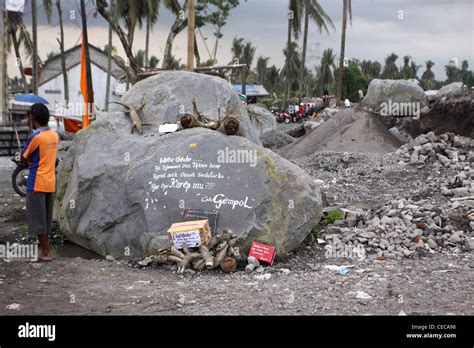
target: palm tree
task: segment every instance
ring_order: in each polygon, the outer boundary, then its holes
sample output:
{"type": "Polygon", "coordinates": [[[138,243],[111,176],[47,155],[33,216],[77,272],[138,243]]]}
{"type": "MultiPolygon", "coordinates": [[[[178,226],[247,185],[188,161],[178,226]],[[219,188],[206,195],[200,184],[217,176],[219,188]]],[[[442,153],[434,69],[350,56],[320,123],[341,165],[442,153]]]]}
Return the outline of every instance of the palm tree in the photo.
{"type": "Polygon", "coordinates": [[[249,41],[246,41],[244,46],[243,47],[241,64],[246,64],[249,70],[250,70],[253,62],[256,50],[256,46],[255,48],[249,41]]]}
{"type": "Polygon", "coordinates": [[[329,91],[334,80],[334,73],[336,69],[335,64],[335,60],[336,58],[333,50],[328,48],[323,53],[321,60],[321,64],[319,68],[319,80],[323,89],[325,89],[329,91]]]}
{"type": "Polygon", "coordinates": [[[243,49],[243,48],[245,40],[246,39],[242,38],[234,37],[232,43],[231,50],[234,62],[236,60],[237,60],[239,64],[242,57],[243,49]]]}
{"type": "Polygon", "coordinates": [[[280,80],[280,72],[276,66],[274,65],[268,69],[267,70],[267,77],[266,79],[270,88],[270,92],[272,95],[275,91],[280,80]]]}
{"type": "Polygon", "coordinates": [[[267,73],[269,58],[260,56],[257,61],[256,67],[257,73],[257,79],[260,84],[264,85],[265,83],[265,78],[267,73]]]}
{"type": "MultiPolygon", "coordinates": [[[[286,48],[284,51],[286,58],[285,66],[292,66],[291,62],[292,44],[292,33],[296,40],[297,39],[301,30],[301,23],[302,5],[301,0],[289,0],[288,17],[288,22],[287,43],[286,48]]],[[[291,96],[291,89],[292,73],[298,73],[297,70],[293,72],[290,68],[285,70],[287,86],[287,90],[286,97],[288,101],[291,96]]]]}
{"type": "Polygon", "coordinates": [[[398,59],[398,55],[394,54],[396,53],[390,53],[385,60],[385,64],[384,69],[382,73],[382,78],[387,79],[397,79],[399,75],[399,73],[398,68],[396,64],[396,60],[398,59]]]}
{"type": "Polygon", "coordinates": [[[22,14],[21,12],[15,12],[7,11],[8,21],[7,51],[11,53],[12,46],[13,47],[16,59],[16,63],[19,69],[20,74],[23,87],[25,93],[29,93],[29,89],[24,70],[22,58],[20,52],[22,48],[25,53],[27,58],[31,58],[33,54],[33,44],[31,39],[30,34],[24,24],[22,14]]]}
{"type": "Polygon", "coordinates": [[[147,68],[149,67],[149,43],[150,31],[153,25],[157,22],[159,13],[160,0],[147,0],[145,3],[145,7],[147,12],[146,19],[146,30],[145,53],[145,62],[144,67],[147,68]]]}
{"type": "Polygon", "coordinates": [[[149,66],[151,69],[155,69],[158,65],[159,64],[159,60],[156,56],[152,55],[150,58],[149,62],[149,66]]]}
{"type": "MultiPolygon", "coordinates": [[[[60,0],[56,0],[55,4],[58,13],[60,29],[60,37],[58,41],[60,47],[61,67],[63,79],[64,96],[64,100],[67,106],[69,99],[68,76],[66,65],[66,61],[64,43],[64,30],[62,13],[62,9],[61,5],[60,0]]],[[[43,0],[44,8],[49,22],[50,21],[52,10],[52,0],[43,0]]]]}
{"type": "Polygon", "coordinates": [[[292,42],[290,48],[289,53],[286,48],[282,51],[287,59],[281,71],[282,76],[284,76],[288,79],[289,78],[290,80],[286,80],[287,90],[288,92],[288,85],[290,90],[297,84],[297,78],[301,62],[300,55],[298,51],[298,46],[296,42],[292,42]]]}
{"type": "Polygon", "coordinates": [[[341,45],[339,61],[339,73],[337,89],[337,100],[339,101],[341,100],[343,83],[344,75],[344,69],[345,47],[346,30],[347,24],[347,17],[348,13],[352,24],[352,9],[351,0],[343,0],[343,18],[342,22],[341,41],[341,45]]]}
{"type": "Polygon", "coordinates": [[[135,53],[135,59],[137,63],[140,67],[144,67],[145,61],[145,51],[140,49],[135,53]]]}
{"type": "Polygon", "coordinates": [[[175,20],[171,28],[167,38],[163,58],[162,64],[162,68],[169,68],[166,64],[173,61],[172,52],[172,47],[175,37],[182,31],[186,28],[187,24],[187,19],[183,15],[187,7],[187,1],[184,1],[182,5],[176,0],[164,0],[165,7],[169,9],[175,16],[175,20]]]}
{"type": "Polygon", "coordinates": [[[303,43],[301,63],[299,79],[299,89],[303,90],[304,79],[306,58],[307,48],[308,35],[309,19],[311,18],[316,24],[321,34],[323,30],[329,33],[328,25],[332,27],[333,31],[335,28],[333,22],[320,5],[317,0],[304,0],[303,5],[305,9],[305,15],[304,30],[303,43]]]}
{"type": "Polygon", "coordinates": [[[423,73],[421,78],[424,85],[426,89],[431,89],[431,86],[432,82],[435,78],[435,76],[432,70],[431,70],[435,63],[430,60],[429,60],[425,62],[426,68],[425,72],[423,73]]]}
{"type": "MultiPolygon", "coordinates": [[[[112,26],[109,22],[108,35],[108,44],[104,46],[104,51],[107,55],[107,74],[106,83],[105,100],[104,105],[105,103],[105,111],[109,111],[110,88],[111,80],[112,58],[112,54],[114,53],[113,40],[113,33],[112,26]]],[[[114,5],[114,0],[110,0],[110,6],[113,13],[115,4],[114,5]]]]}
{"type": "Polygon", "coordinates": [[[407,55],[403,57],[403,59],[404,63],[400,71],[400,77],[404,79],[408,79],[412,77],[412,72],[410,67],[410,63],[411,57],[408,55],[407,55]]]}

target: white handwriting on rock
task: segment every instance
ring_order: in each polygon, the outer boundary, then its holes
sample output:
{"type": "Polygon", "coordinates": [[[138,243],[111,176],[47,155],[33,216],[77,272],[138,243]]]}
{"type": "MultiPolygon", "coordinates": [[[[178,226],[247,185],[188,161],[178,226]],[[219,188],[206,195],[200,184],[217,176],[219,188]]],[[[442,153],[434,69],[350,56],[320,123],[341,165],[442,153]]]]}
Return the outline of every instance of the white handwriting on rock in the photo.
{"type": "Polygon", "coordinates": [[[201,202],[209,202],[214,203],[217,209],[219,209],[223,205],[231,205],[233,211],[237,206],[245,208],[250,209],[254,208],[253,207],[248,205],[247,204],[249,198],[246,195],[245,199],[239,200],[232,199],[228,198],[223,194],[218,194],[213,197],[205,196],[201,198],[201,202]]]}

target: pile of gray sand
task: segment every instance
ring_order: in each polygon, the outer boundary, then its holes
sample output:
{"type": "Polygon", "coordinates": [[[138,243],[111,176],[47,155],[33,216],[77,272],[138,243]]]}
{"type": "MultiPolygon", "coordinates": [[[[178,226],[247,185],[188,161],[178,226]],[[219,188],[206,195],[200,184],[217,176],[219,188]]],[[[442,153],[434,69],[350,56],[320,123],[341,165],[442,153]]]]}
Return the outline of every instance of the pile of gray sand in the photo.
{"type": "Polygon", "coordinates": [[[386,153],[396,151],[402,143],[393,135],[389,132],[381,121],[374,115],[365,111],[348,108],[341,111],[305,136],[294,142],[282,148],[278,151],[282,156],[288,159],[294,159],[313,154],[317,152],[329,151],[344,152],[375,153],[386,153]]]}

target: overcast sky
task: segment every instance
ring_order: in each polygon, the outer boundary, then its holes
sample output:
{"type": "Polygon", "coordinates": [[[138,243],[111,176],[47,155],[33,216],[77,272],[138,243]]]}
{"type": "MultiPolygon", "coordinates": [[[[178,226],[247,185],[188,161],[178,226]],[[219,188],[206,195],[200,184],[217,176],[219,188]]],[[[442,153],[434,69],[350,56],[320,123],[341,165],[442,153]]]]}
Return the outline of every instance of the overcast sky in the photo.
{"type": "MultiPolygon", "coordinates": [[[[419,71],[419,76],[424,70],[424,62],[429,59],[435,62],[434,70],[436,79],[445,79],[444,67],[454,57],[460,62],[465,59],[469,62],[470,69],[474,69],[474,36],[473,32],[474,14],[474,0],[352,0],[353,19],[347,30],[346,41],[346,57],[351,58],[377,60],[382,63],[387,55],[394,51],[399,57],[397,64],[401,67],[403,55],[411,55],[416,63],[423,66],[419,71]]],[[[270,64],[282,67],[284,59],[282,51],[286,43],[288,0],[241,0],[241,5],[232,11],[227,24],[223,29],[223,37],[220,42],[217,56],[219,63],[228,63],[231,58],[230,48],[233,37],[238,36],[249,40],[257,47],[256,59],[260,56],[270,57],[270,64]]],[[[312,68],[317,64],[324,49],[331,48],[339,55],[342,12],[342,0],[320,0],[319,2],[334,22],[336,30],[329,33],[320,33],[315,26],[311,25],[309,37],[308,67],[312,68]]],[[[58,17],[54,8],[51,26],[46,21],[41,0],[37,0],[39,15],[39,50],[43,61],[49,51],[60,52],[56,39],[59,35],[58,17]]],[[[66,49],[80,43],[81,33],[79,11],[79,0],[62,0],[65,22],[66,49]]],[[[166,39],[174,19],[171,13],[162,6],[158,22],[153,29],[151,40],[151,53],[162,59],[166,39]]],[[[107,42],[108,24],[98,15],[94,18],[92,1],[89,0],[89,40],[93,44],[102,48],[107,42]]],[[[185,63],[186,57],[186,32],[184,31],[176,38],[172,52],[185,63]]],[[[145,44],[145,30],[140,30],[135,33],[134,50],[143,49],[145,44]]],[[[24,17],[26,25],[31,26],[31,3],[27,0],[24,17]]],[[[211,27],[202,30],[208,44],[212,46],[214,42],[211,27]]],[[[208,55],[201,38],[197,37],[202,60],[206,60],[208,55]]],[[[114,37],[114,43],[120,55],[125,56],[118,38],[114,37]]],[[[10,58],[9,71],[10,75],[17,74],[17,69],[10,58]]]]}

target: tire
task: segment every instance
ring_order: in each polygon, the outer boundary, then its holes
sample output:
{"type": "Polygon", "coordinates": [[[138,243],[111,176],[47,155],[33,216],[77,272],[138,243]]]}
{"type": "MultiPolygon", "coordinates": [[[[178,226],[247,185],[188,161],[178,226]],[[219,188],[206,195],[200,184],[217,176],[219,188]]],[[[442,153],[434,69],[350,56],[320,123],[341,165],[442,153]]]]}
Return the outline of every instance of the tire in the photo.
{"type": "Polygon", "coordinates": [[[21,196],[24,197],[26,196],[26,182],[23,183],[24,179],[25,181],[24,175],[24,171],[28,171],[28,167],[17,166],[12,174],[12,185],[15,192],[21,196]]]}
{"type": "Polygon", "coordinates": [[[289,124],[290,123],[290,119],[289,118],[285,118],[284,122],[285,124],[289,124]]]}

